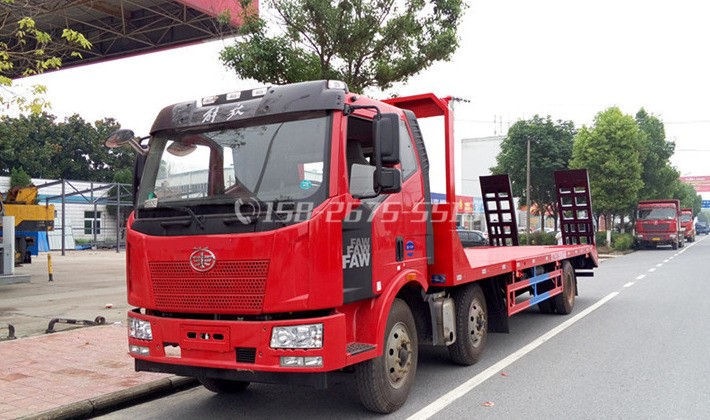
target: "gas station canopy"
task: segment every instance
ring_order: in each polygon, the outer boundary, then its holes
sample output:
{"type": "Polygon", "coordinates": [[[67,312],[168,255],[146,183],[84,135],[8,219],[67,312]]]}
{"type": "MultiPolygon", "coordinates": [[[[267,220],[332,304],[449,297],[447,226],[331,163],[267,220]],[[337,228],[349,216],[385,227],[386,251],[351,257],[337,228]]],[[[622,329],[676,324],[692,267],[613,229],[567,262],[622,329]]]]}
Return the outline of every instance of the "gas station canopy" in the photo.
{"type": "MultiPolygon", "coordinates": [[[[61,39],[63,29],[70,28],[83,34],[94,46],[89,50],[79,50],[82,57],[71,56],[71,50],[52,50],[51,54],[62,58],[63,68],[196,43],[235,35],[237,26],[241,23],[242,11],[238,0],[52,0],[17,0],[12,3],[1,5],[0,42],[7,44],[11,49],[16,40],[9,35],[9,31],[16,28],[18,21],[24,17],[34,18],[38,29],[49,33],[54,41],[61,39]]],[[[15,64],[16,71],[8,70],[2,73],[11,78],[21,77],[19,66],[15,64]]],[[[258,12],[258,0],[252,1],[251,12],[258,12]]]]}

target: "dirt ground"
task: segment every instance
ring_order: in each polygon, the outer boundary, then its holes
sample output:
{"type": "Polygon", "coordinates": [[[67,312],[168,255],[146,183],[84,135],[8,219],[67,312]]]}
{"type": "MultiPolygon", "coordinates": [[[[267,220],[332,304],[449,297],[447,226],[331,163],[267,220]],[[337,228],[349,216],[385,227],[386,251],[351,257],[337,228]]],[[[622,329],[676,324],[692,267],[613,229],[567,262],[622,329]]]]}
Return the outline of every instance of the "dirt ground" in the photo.
{"type": "MultiPolygon", "coordinates": [[[[65,257],[59,252],[52,252],[53,282],[48,281],[47,252],[34,257],[32,263],[15,268],[16,274],[31,274],[31,283],[0,285],[0,339],[8,336],[8,324],[12,325],[18,338],[45,334],[51,320],[55,318],[59,318],[94,321],[99,316],[105,318],[107,324],[120,323],[125,325],[126,311],[130,308],[126,301],[125,266],[125,251],[118,253],[114,250],[88,250],[84,251],[67,251],[65,257]]],[[[71,324],[55,323],[54,331],[61,331],[77,327],[71,324]]]]}

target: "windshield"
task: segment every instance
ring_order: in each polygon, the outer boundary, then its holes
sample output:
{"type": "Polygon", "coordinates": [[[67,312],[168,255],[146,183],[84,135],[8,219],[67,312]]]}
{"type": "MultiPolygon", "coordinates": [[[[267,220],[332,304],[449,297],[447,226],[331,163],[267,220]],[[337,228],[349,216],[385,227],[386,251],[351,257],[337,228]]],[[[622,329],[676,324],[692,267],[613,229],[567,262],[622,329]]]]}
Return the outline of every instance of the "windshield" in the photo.
{"type": "Polygon", "coordinates": [[[139,194],[139,208],[147,209],[152,208],[216,203],[225,204],[233,203],[240,198],[251,197],[265,202],[282,201],[307,201],[315,205],[326,199],[327,191],[322,187],[325,173],[326,139],[329,135],[329,119],[326,115],[313,118],[308,118],[235,128],[227,128],[210,131],[191,131],[172,135],[160,134],[152,139],[139,194]]]}
{"type": "Polygon", "coordinates": [[[691,221],[692,219],[692,215],[688,214],[682,214],[681,217],[681,222],[686,223],[691,221]]]}
{"type": "Polygon", "coordinates": [[[672,207],[656,207],[652,208],[639,209],[638,213],[638,220],[673,220],[676,216],[676,209],[672,207]]]}

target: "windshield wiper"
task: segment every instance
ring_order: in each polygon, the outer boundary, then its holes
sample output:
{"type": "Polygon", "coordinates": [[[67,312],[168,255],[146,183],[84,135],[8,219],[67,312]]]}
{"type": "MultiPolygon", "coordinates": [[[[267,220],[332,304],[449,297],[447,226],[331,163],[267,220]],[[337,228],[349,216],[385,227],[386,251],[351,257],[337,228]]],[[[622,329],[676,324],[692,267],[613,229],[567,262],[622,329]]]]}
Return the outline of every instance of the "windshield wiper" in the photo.
{"type": "MultiPolygon", "coordinates": [[[[199,229],[204,230],[205,226],[203,220],[204,216],[198,216],[190,207],[182,206],[173,206],[163,205],[159,208],[166,208],[181,211],[186,213],[194,220],[196,224],[199,229]]],[[[191,223],[191,221],[162,221],[160,225],[164,227],[175,226],[189,226],[191,223]]]]}

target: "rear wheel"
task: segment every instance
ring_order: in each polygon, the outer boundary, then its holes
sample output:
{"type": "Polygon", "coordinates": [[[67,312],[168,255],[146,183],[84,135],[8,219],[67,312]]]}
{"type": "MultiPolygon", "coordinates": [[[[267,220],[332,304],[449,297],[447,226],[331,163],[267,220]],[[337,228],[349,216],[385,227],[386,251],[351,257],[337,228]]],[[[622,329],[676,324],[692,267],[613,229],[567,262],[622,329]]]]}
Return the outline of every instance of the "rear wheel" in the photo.
{"type": "Polygon", "coordinates": [[[394,412],[405,403],[415,378],[418,355],[418,342],[415,322],[409,307],[403,300],[396,299],[393,304],[388,317],[385,333],[383,354],[376,358],[357,364],[355,369],[358,392],[362,403],[369,410],[385,414],[394,412]]]}
{"type": "Polygon", "coordinates": [[[554,297],[554,305],[557,312],[559,314],[565,315],[571,313],[573,309],[575,301],[576,287],[576,278],[574,270],[572,266],[568,261],[564,261],[562,265],[562,272],[563,292],[554,297]]]}
{"type": "Polygon", "coordinates": [[[487,337],[487,309],[485,297],[483,292],[478,284],[469,284],[458,288],[453,292],[456,314],[456,341],[447,347],[451,358],[455,363],[462,365],[471,365],[476,363],[483,353],[487,337]]]}
{"type": "Polygon", "coordinates": [[[676,239],[671,245],[673,250],[677,250],[679,246],[678,242],[676,239]]]}
{"type": "Polygon", "coordinates": [[[250,382],[244,381],[238,381],[222,379],[202,377],[199,377],[198,380],[204,387],[210,391],[217,393],[224,394],[228,394],[237,393],[247,388],[250,384],[250,382]]]}

